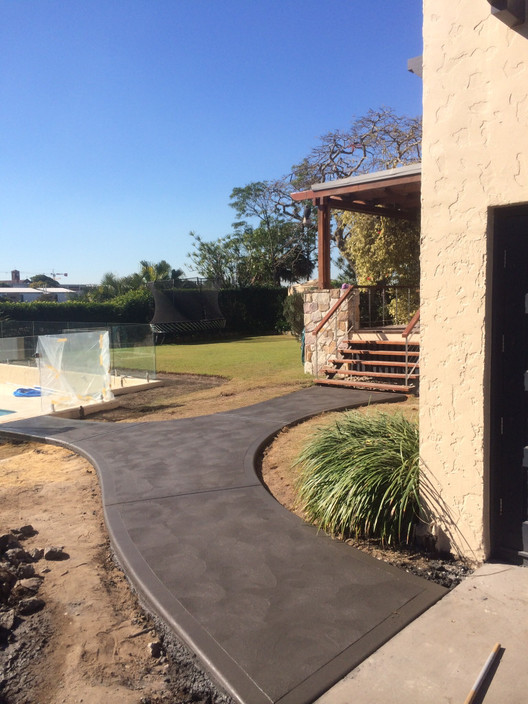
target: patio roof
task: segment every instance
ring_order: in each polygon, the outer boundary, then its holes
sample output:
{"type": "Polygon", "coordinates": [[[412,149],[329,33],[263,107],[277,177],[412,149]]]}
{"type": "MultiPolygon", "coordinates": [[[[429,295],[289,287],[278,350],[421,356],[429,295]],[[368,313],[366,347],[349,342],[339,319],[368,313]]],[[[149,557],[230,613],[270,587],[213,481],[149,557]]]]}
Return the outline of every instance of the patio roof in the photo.
{"type": "Polygon", "coordinates": [[[421,177],[421,163],[396,168],[312,185],[311,189],[290,194],[294,201],[311,200],[318,207],[319,213],[318,229],[319,233],[319,288],[326,288],[330,287],[330,210],[334,209],[415,220],[418,216],[420,211],[421,177]]]}

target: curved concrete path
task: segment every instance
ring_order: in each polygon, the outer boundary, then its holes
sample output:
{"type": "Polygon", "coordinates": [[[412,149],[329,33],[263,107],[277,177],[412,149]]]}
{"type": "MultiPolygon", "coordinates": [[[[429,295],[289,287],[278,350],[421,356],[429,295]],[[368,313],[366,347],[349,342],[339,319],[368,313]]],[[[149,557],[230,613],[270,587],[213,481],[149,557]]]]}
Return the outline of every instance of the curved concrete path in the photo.
{"type": "Polygon", "coordinates": [[[201,417],[162,422],[114,424],[41,417],[3,424],[0,436],[40,440],[69,447],[87,457],[96,468],[101,482],[107,528],[118,558],[145,602],[198,656],[207,672],[236,700],[245,704],[303,704],[311,702],[446,593],[441,587],[408,574],[325,536],[279,505],[260,482],[255,471],[255,458],[267,440],[283,427],[322,412],[355,407],[373,402],[402,400],[398,395],[314,387],[245,408],[201,417]]]}

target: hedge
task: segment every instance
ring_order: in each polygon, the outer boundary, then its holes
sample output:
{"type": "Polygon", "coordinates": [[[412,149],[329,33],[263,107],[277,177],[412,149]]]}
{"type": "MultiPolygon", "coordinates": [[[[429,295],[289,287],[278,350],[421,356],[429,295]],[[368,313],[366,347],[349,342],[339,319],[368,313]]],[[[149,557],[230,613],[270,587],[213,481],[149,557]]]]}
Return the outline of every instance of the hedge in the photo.
{"type": "MultiPolygon", "coordinates": [[[[59,303],[42,301],[23,303],[0,302],[0,320],[14,321],[99,323],[112,324],[142,324],[149,323],[153,315],[153,299],[147,290],[137,290],[103,303],[76,300],[59,303]]],[[[263,333],[281,331],[287,328],[282,311],[287,292],[286,288],[247,288],[243,289],[222,289],[219,293],[219,305],[226,318],[226,331],[240,333],[263,333]]]]}

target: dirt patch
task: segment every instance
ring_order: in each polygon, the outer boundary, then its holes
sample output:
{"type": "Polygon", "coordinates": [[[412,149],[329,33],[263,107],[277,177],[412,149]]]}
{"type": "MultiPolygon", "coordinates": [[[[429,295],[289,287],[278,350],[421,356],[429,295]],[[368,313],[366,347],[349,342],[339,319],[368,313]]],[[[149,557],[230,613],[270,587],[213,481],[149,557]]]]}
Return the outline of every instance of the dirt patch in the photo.
{"type": "Polygon", "coordinates": [[[123,704],[227,701],[215,693],[211,684],[192,686],[197,674],[182,679],[179,667],[165,655],[162,635],[138,603],[123,574],[114,562],[104,527],[98,482],[93,468],[86,460],[64,449],[31,444],[1,445],[2,491],[0,495],[1,534],[30,523],[36,534],[23,540],[23,549],[30,554],[54,545],[62,549],[67,559],[56,560],[36,559],[31,564],[35,576],[42,578],[37,595],[45,605],[35,613],[19,614],[17,601],[12,597],[0,607],[0,616],[13,611],[17,617],[0,645],[0,702],[12,704],[56,704],[60,702],[94,704],[113,701],[123,704]]]}
{"type": "Polygon", "coordinates": [[[177,417],[186,404],[185,400],[191,395],[199,394],[214,389],[227,383],[224,377],[175,374],[158,374],[157,378],[163,380],[163,385],[142,392],[125,394],[118,397],[119,405],[116,409],[101,412],[90,417],[90,420],[106,422],[132,422],[145,419],[145,414],[150,414],[149,420],[164,420],[177,417]]]}

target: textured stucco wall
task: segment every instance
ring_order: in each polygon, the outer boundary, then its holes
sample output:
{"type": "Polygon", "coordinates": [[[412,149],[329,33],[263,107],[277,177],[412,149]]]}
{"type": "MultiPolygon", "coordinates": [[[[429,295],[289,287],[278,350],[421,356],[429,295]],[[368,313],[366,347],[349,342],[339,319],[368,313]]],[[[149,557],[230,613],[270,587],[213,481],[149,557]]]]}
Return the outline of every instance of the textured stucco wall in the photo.
{"type": "Polygon", "coordinates": [[[488,0],[424,0],[423,52],[424,128],[422,171],[421,328],[421,385],[420,418],[421,454],[425,465],[434,477],[442,510],[450,515],[437,531],[440,538],[446,533],[454,550],[478,559],[487,556],[487,437],[486,424],[488,381],[486,377],[490,328],[488,311],[490,298],[488,249],[493,225],[487,221],[492,206],[528,202],[528,41],[525,27],[517,32],[492,16],[488,0]]]}

